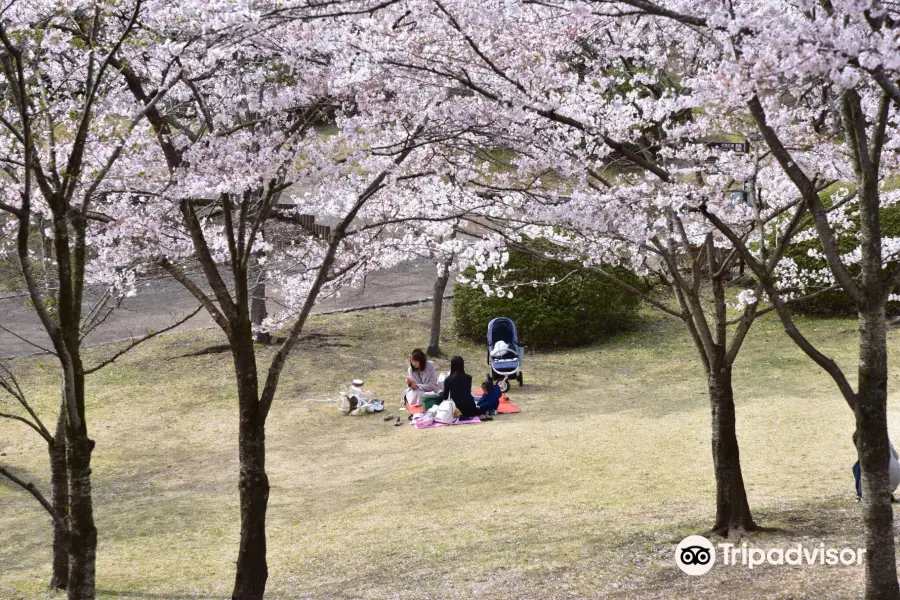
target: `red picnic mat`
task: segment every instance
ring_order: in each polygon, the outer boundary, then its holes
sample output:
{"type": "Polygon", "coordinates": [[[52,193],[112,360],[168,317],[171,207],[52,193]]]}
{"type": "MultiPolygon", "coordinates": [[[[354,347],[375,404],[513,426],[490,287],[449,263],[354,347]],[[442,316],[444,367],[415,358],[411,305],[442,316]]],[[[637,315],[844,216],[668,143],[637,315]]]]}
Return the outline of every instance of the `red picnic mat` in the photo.
{"type": "MultiPolygon", "coordinates": [[[[497,411],[498,414],[512,414],[522,412],[518,407],[511,403],[504,392],[501,396],[499,405],[497,411]]],[[[414,414],[423,412],[423,406],[411,406],[407,405],[406,408],[411,414],[414,414]]],[[[481,389],[477,389],[472,392],[473,396],[480,397],[483,393],[481,389]]]]}

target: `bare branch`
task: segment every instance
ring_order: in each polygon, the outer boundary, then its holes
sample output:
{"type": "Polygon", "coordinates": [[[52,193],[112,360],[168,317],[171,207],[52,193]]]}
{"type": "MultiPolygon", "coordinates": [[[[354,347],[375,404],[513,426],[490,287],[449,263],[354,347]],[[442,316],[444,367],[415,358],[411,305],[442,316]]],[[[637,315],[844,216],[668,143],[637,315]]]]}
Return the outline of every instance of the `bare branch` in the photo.
{"type": "Polygon", "coordinates": [[[0,326],[0,330],[1,330],[16,338],[25,343],[41,351],[41,352],[53,355],[57,353],[44,347],[29,340],[7,328],[1,325],[0,326]]]}
{"type": "Polygon", "coordinates": [[[176,265],[172,263],[167,259],[163,258],[158,261],[161,267],[180,283],[197,299],[219,326],[227,335],[231,336],[231,327],[229,322],[215,304],[209,296],[204,293],[195,282],[191,279],[176,265]]]}
{"type": "Polygon", "coordinates": [[[33,483],[26,482],[13,474],[4,466],[0,464],[0,475],[3,475],[14,483],[30,493],[41,505],[68,536],[69,530],[68,525],[65,519],[60,516],[33,483]]]}
{"type": "Polygon", "coordinates": [[[84,374],[88,375],[96,372],[112,363],[125,354],[139,345],[155,337],[171,330],[181,325],[199,313],[205,307],[201,304],[195,310],[176,322],[164,328],[150,332],[142,337],[137,339],[132,338],[129,345],[117,352],[111,357],[105,360],[93,367],[85,369],[84,374]]]}
{"type": "Polygon", "coordinates": [[[5,363],[0,363],[0,387],[15,399],[26,411],[34,421],[29,421],[19,416],[7,414],[0,415],[6,418],[20,421],[25,423],[34,429],[52,446],[54,445],[53,437],[49,432],[28,401],[15,376],[5,363]]]}

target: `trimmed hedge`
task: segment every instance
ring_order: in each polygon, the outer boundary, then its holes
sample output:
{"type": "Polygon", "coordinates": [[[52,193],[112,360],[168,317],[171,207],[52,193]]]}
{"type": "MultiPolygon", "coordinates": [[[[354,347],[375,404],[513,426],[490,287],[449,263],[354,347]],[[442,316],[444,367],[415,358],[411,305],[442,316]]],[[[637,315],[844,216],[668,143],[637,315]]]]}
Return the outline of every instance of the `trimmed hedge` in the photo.
{"type": "MultiPolygon", "coordinates": [[[[530,254],[511,250],[507,269],[510,273],[503,284],[517,286],[512,289],[512,297],[487,296],[480,286],[474,288],[468,284],[456,284],[453,310],[457,336],[478,343],[486,343],[487,325],[491,319],[502,316],[510,318],[515,322],[521,343],[532,348],[572,347],[592,343],[633,323],[636,317],[640,300],[636,295],[626,292],[598,275],[579,271],[576,267],[539,259],[530,254]],[[526,282],[548,282],[554,279],[558,282],[552,285],[542,283],[535,285],[526,282]]],[[[641,280],[625,268],[609,268],[621,279],[639,289],[643,287],[641,280]]],[[[491,281],[493,275],[488,271],[485,281],[491,281]]]]}

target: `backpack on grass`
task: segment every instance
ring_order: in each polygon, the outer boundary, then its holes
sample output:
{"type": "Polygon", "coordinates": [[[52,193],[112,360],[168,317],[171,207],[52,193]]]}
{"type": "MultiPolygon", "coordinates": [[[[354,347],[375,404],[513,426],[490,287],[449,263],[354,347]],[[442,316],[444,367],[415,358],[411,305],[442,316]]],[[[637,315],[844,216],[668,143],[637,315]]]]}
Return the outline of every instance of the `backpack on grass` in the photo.
{"type": "Polygon", "coordinates": [[[437,408],[434,419],[436,423],[451,424],[456,421],[457,408],[453,400],[448,399],[442,402],[437,408]]]}

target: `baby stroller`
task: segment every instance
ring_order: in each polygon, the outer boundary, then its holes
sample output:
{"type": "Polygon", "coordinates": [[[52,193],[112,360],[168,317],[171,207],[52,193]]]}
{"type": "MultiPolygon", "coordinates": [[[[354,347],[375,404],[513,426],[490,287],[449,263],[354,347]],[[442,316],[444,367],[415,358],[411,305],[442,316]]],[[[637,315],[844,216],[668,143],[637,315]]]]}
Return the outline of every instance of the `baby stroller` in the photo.
{"type": "Polygon", "coordinates": [[[490,321],[487,332],[488,352],[488,363],[491,369],[488,377],[497,384],[502,392],[508,391],[511,379],[517,380],[520,386],[524,385],[521,368],[524,358],[524,346],[519,344],[515,325],[511,319],[504,317],[498,317],[490,321]]]}

